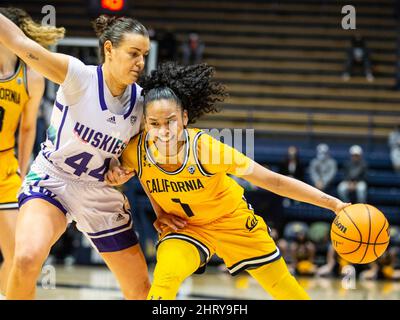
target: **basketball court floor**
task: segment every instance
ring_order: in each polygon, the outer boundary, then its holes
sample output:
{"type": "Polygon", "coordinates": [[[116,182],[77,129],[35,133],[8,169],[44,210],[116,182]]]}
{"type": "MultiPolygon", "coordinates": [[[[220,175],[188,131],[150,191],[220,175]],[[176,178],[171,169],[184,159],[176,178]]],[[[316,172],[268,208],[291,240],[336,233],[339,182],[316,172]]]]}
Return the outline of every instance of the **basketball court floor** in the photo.
{"type": "MultiPolygon", "coordinates": [[[[122,295],[113,276],[106,267],[100,266],[96,267],[68,266],[56,266],[51,275],[48,269],[41,278],[38,283],[37,298],[41,300],[100,300],[123,299],[122,295]]],[[[203,275],[194,275],[185,281],[177,299],[209,299],[213,300],[234,299],[249,300],[271,299],[258,285],[254,280],[244,274],[233,277],[215,267],[209,267],[203,275]]],[[[300,283],[314,300],[400,300],[400,282],[378,281],[357,281],[351,285],[352,289],[345,289],[346,285],[342,279],[318,278],[298,278],[300,283]]],[[[149,273],[152,274],[152,266],[149,273]]]]}

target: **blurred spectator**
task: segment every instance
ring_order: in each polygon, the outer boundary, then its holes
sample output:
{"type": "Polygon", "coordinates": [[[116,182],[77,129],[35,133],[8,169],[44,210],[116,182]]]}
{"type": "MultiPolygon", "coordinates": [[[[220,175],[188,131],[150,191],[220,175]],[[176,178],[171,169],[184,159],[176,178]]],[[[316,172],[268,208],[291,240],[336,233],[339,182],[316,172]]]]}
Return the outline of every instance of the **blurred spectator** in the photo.
{"type": "Polygon", "coordinates": [[[395,264],[398,251],[398,247],[389,247],[377,260],[369,264],[369,268],[361,273],[360,276],[361,279],[370,280],[378,280],[376,279],[385,280],[400,280],[400,270],[395,270],[395,264]]]}
{"type": "Polygon", "coordinates": [[[177,58],[177,41],[174,32],[171,30],[167,30],[161,34],[159,38],[158,57],[160,64],[161,62],[170,61],[175,61],[177,58]]]}
{"type": "Polygon", "coordinates": [[[360,279],[373,280],[379,279],[392,280],[400,280],[400,270],[397,269],[398,265],[398,261],[400,244],[400,230],[399,226],[392,225],[389,232],[390,234],[390,241],[389,245],[387,249],[377,260],[373,262],[368,265],[369,269],[363,271],[360,275],[360,279]]]}
{"type": "Polygon", "coordinates": [[[270,235],[272,239],[273,239],[280,251],[282,256],[287,262],[288,247],[288,243],[286,239],[282,238],[279,237],[279,233],[277,229],[273,227],[270,227],[269,232],[270,235]]]}
{"type": "MultiPolygon", "coordinates": [[[[299,180],[304,181],[304,167],[299,159],[298,150],[295,146],[290,146],[288,149],[286,159],[280,164],[279,169],[279,173],[299,180]]],[[[293,200],[288,198],[284,198],[282,203],[284,207],[289,207],[293,200]]]]}
{"type": "Polygon", "coordinates": [[[298,150],[295,146],[290,146],[287,151],[287,155],[286,158],[281,164],[279,168],[279,173],[302,181],[304,180],[304,167],[300,161],[299,157],[298,150]]]}
{"type": "Polygon", "coordinates": [[[332,245],[330,245],[327,252],[326,260],[326,264],[323,265],[316,270],[316,275],[319,276],[323,277],[328,276],[340,276],[344,267],[350,264],[339,256],[334,249],[332,245]]]}
{"type": "Polygon", "coordinates": [[[297,231],[295,239],[290,245],[290,251],[292,259],[292,270],[294,270],[296,274],[301,275],[313,275],[316,271],[316,266],[314,263],[316,248],[313,242],[309,240],[306,230],[302,230],[298,232],[297,231]]]}
{"type": "Polygon", "coordinates": [[[316,149],[316,157],[311,161],[309,170],[312,183],[315,187],[323,191],[325,191],[331,184],[337,172],[337,164],[336,160],[331,157],[329,153],[329,148],[327,144],[319,144],[316,149]]]}
{"type": "Polygon", "coordinates": [[[342,201],[346,202],[350,202],[350,194],[356,191],[356,201],[359,203],[366,203],[367,193],[367,185],[366,181],[367,165],[362,156],[363,151],[361,147],[357,145],[353,145],[349,150],[351,160],[345,164],[344,169],[344,179],[338,186],[338,194],[342,201]]]}
{"type": "Polygon", "coordinates": [[[308,235],[309,238],[315,245],[316,250],[315,255],[315,264],[321,264],[322,261],[325,261],[328,250],[331,243],[330,238],[330,231],[331,227],[330,223],[319,221],[313,223],[309,226],[308,235]]]}
{"type": "Polygon", "coordinates": [[[195,64],[199,64],[202,60],[205,47],[204,43],[201,41],[199,35],[196,33],[190,33],[188,39],[184,42],[182,46],[183,62],[184,65],[195,64]]]}
{"type": "Polygon", "coordinates": [[[344,81],[348,81],[353,74],[353,70],[355,66],[361,66],[366,77],[369,82],[374,81],[374,77],[372,71],[370,56],[370,51],[366,44],[366,42],[360,34],[357,34],[352,37],[351,42],[351,46],[347,51],[348,56],[346,61],[345,70],[342,76],[344,81]]]}
{"type": "Polygon", "coordinates": [[[149,29],[148,27],[148,32],[150,40],[154,40],[158,41],[158,34],[154,28],[150,27],[149,29]]]}
{"type": "Polygon", "coordinates": [[[389,135],[388,140],[388,144],[390,148],[390,152],[391,160],[394,170],[398,173],[400,173],[400,125],[397,125],[394,129],[389,135]]]}

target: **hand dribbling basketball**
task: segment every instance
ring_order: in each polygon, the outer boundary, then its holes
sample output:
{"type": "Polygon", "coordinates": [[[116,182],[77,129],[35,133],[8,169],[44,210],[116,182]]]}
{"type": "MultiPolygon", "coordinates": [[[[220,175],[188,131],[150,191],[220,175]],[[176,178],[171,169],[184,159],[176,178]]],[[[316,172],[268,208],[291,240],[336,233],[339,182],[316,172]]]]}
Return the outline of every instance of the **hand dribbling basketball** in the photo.
{"type": "Polygon", "coordinates": [[[357,264],[366,264],[374,261],[382,255],[386,250],[388,246],[390,237],[389,230],[389,224],[383,213],[373,206],[366,204],[356,204],[344,207],[336,216],[331,227],[331,238],[332,244],[336,252],[344,259],[349,262],[357,264]]]}

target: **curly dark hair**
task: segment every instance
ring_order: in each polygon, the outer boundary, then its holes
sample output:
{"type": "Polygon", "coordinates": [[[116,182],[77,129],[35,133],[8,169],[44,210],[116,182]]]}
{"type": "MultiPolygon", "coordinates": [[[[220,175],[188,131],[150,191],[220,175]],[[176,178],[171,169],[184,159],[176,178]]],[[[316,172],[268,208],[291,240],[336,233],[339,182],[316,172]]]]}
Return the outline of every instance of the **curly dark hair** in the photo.
{"type": "Polygon", "coordinates": [[[215,69],[205,63],[185,66],[172,62],[166,62],[159,65],[157,70],[153,70],[149,76],[142,77],[139,82],[143,89],[144,101],[144,112],[146,108],[146,105],[152,101],[164,99],[171,99],[188,112],[189,123],[193,123],[199,118],[205,114],[221,111],[216,103],[221,102],[228,96],[223,85],[213,79],[215,69]]]}

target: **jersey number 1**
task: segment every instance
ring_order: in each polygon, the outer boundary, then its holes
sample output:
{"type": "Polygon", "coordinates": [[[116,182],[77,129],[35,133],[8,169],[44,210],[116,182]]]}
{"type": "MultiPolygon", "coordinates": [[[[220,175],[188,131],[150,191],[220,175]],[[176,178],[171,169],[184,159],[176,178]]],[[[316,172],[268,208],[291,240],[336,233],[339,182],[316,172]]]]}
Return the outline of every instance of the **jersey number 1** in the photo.
{"type": "Polygon", "coordinates": [[[0,106],[0,133],[2,130],[4,117],[5,115],[5,110],[4,108],[0,106]]]}
{"type": "Polygon", "coordinates": [[[187,216],[190,217],[194,216],[194,214],[189,205],[185,203],[184,202],[183,204],[179,198],[172,198],[171,200],[176,203],[179,203],[187,216]]]}

